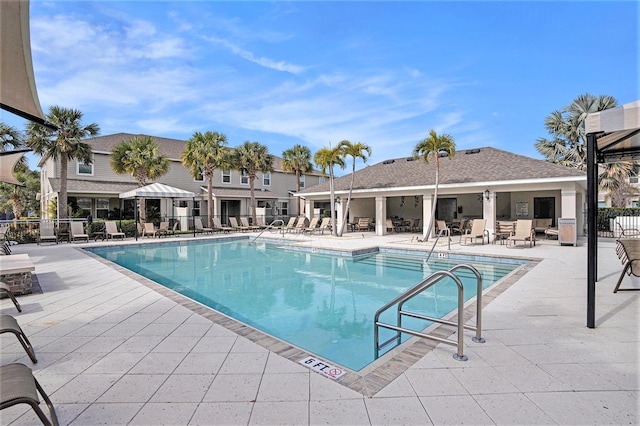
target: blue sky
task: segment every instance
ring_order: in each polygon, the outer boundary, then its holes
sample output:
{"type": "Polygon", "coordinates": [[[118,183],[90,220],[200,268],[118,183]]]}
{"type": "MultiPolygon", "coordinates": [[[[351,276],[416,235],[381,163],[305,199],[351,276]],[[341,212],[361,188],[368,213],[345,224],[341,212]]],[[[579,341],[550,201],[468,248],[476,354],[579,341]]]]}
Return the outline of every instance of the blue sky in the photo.
{"type": "MultiPolygon", "coordinates": [[[[45,113],[52,104],[82,110],[85,123],[98,122],[102,135],[123,132],[187,139],[196,131],[224,131],[232,147],[249,140],[261,142],[276,156],[299,142],[313,151],[345,139],[367,143],[372,149],[371,164],[393,157],[407,156],[430,129],[451,134],[459,149],[490,146],[540,159],[533,145],[538,137],[547,137],[543,119],[584,93],[613,95],[621,104],[640,99],[638,81],[639,2],[455,2],[335,2],[99,1],[31,1],[31,34],[33,63],[40,100],[45,113]]],[[[3,111],[2,120],[22,130],[26,122],[3,111]]]]}

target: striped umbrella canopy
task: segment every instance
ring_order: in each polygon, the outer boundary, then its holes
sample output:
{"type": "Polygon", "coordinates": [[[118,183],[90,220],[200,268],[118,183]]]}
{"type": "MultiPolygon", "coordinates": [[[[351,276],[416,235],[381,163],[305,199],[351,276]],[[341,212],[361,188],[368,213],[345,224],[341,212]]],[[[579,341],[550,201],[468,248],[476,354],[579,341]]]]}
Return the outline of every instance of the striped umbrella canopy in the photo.
{"type": "Polygon", "coordinates": [[[119,198],[191,198],[195,197],[195,193],[159,183],[155,183],[119,194],[119,198]]]}

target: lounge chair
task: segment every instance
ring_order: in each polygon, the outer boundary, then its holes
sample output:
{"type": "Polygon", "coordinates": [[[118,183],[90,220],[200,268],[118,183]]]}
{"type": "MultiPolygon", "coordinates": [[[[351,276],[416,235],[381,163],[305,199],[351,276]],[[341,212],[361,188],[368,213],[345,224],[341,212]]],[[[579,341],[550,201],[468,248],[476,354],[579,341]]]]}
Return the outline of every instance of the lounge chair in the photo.
{"type": "Polygon", "coordinates": [[[241,217],[240,219],[242,228],[245,229],[252,231],[255,231],[260,229],[260,227],[256,225],[251,225],[249,222],[247,217],[241,217]]]}
{"type": "Polygon", "coordinates": [[[15,297],[8,284],[4,282],[0,282],[0,292],[5,294],[11,299],[15,306],[18,311],[18,312],[22,312],[22,310],[21,306],[15,297]]]}
{"type": "Polygon", "coordinates": [[[302,233],[314,233],[317,228],[319,217],[316,217],[312,218],[308,227],[303,229],[302,233]]]}
{"type": "Polygon", "coordinates": [[[212,233],[214,228],[204,227],[201,218],[194,218],[194,226],[196,231],[204,233],[212,233]]]}
{"type": "Polygon", "coordinates": [[[154,224],[151,222],[145,222],[143,225],[143,237],[151,235],[150,236],[154,238],[155,238],[157,234],[157,230],[155,228],[154,224]]]}
{"type": "Polygon", "coordinates": [[[638,291],[640,288],[620,288],[620,286],[625,274],[632,275],[640,278],[640,239],[636,238],[629,238],[625,239],[620,239],[617,241],[616,252],[621,262],[625,265],[621,273],[618,281],[612,293],[616,293],[619,291],[638,291]]]}
{"type": "Polygon", "coordinates": [[[297,221],[294,229],[292,229],[292,232],[299,233],[303,233],[305,228],[308,227],[308,221],[306,217],[304,216],[300,216],[297,221]]]}
{"type": "Polygon", "coordinates": [[[14,334],[26,352],[33,363],[37,363],[37,359],[32,345],[14,317],[10,315],[2,314],[4,315],[0,315],[0,334],[9,332],[14,334]]]}
{"type": "Polygon", "coordinates": [[[488,234],[486,230],[486,219],[473,219],[471,229],[466,230],[466,233],[461,235],[460,242],[462,244],[464,240],[465,245],[469,238],[473,241],[480,238],[483,245],[485,237],[486,235],[488,241],[488,234]]]}
{"type": "Polygon", "coordinates": [[[451,236],[451,229],[447,226],[445,221],[443,220],[436,220],[436,230],[439,235],[442,235],[451,236]]]}
{"type": "Polygon", "coordinates": [[[452,235],[456,234],[460,235],[464,234],[466,229],[467,221],[466,219],[462,219],[457,222],[454,221],[450,227],[452,235]]]}
{"type": "Polygon", "coordinates": [[[89,243],[89,235],[84,232],[84,228],[82,222],[70,222],[70,235],[69,237],[71,242],[75,242],[78,239],[84,240],[89,243]]]}
{"type": "Polygon", "coordinates": [[[52,242],[59,243],[54,229],[54,224],[51,222],[41,222],[40,224],[39,235],[37,239],[37,244],[39,245],[46,242],[52,242]]]}
{"type": "Polygon", "coordinates": [[[236,218],[236,217],[231,216],[228,218],[230,226],[236,230],[244,231],[248,231],[250,229],[249,227],[245,227],[239,224],[236,218]]]}
{"type": "Polygon", "coordinates": [[[536,233],[544,233],[546,229],[551,228],[551,227],[553,220],[552,218],[537,218],[533,219],[532,227],[536,233]]]}
{"type": "Polygon", "coordinates": [[[532,227],[532,219],[518,219],[516,222],[515,229],[513,235],[507,237],[507,247],[511,247],[512,244],[515,245],[517,241],[529,242],[530,247],[535,246],[535,231],[532,227]]]}
{"type": "Polygon", "coordinates": [[[112,221],[105,221],[105,232],[106,238],[107,240],[112,239],[119,237],[119,238],[124,239],[125,237],[125,233],[118,231],[118,230],[116,222],[112,221]]]}
{"type": "Polygon", "coordinates": [[[314,229],[314,232],[319,232],[323,235],[325,230],[331,231],[332,228],[331,223],[331,219],[330,217],[327,217],[323,218],[320,224],[320,226],[314,229]]]}
{"type": "Polygon", "coordinates": [[[230,232],[234,230],[231,227],[224,225],[221,224],[221,222],[220,218],[216,217],[213,218],[214,230],[219,230],[225,232],[230,232]]]}
{"type": "Polygon", "coordinates": [[[25,403],[30,405],[42,423],[46,426],[58,426],[58,421],[53,404],[33,374],[32,370],[23,364],[19,363],[13,363],[0,367],[0,410],[11,407],[17,404],[25,403]],[[45,414],[40,407],[39,393],[49,409],[49,419],[45,414]]]}
{"type": "Polygon", "coordinates": [[[296,217],[290,217],[286,225],[284,226],[284,230],[288,232],[289,231],[293,230],[295,227],[296,217]]]}
{"type": "Polygon", "coordinates": [[[175,235],[180,223],[179,221],[175,221],[173,227],[169,227],[169,222],[161,222],[158,231],[158,235],[159,237],[166,236],[175,235]]]}

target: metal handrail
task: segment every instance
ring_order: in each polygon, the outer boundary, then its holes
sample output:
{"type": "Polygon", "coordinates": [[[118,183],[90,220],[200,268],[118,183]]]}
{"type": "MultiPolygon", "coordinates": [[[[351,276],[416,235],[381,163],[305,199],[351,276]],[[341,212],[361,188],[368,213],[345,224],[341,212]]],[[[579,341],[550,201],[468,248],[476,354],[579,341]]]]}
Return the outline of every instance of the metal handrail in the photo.
{"type": "MultiPolygon", "coordinates": [[[[447,229],[441,229],[438,234],[426,259],[427,262],[430,258],[440,238],[446,230],[447,229]]],[[[448,250],[451,250],[451,237],[449,234],[448,243],[448,250]]]]}
{"type": "Polygon", "coordinates": [[[277,222],[279,222],[279,225],[284,225],[284,220],[280,219],[277,219],[272,222],[272,223],[268,225],[263,229],[261,231],[250,243],[252,243],[256,241],[264,232],[275,227],[277,222]]]}
{"type": "Polygon", "coordinates": [[[463,329],[476,330],[476,336],[472,338],[474,342],[484,343],[485,339],[481,337],[482,323],[481,311],[482,305],[482,279],[480,273],[472,265],[459,264],[446,271],[438,271],[432,274],[405,292],[386,304],[377,311],[374,317],[374,355],[377,360],[380,349],[395,340],[398,346],[401,342],[401,334],[404,333],[437,341],[443,343],[457,346],[457,352],[453,358],[466,362],[467,358],[463,352],[463,329]],[[403,310],[404,303],[447,277],[452,279],[458,287],[458,317],[457,322],[450,321],[403,310]],[[477,278],[477,289],[476,326],[472,326],[463,324],[464,296],[464,289],[461,281],[453,272],[463,268],[471,270],[477,278]],[[457,341],[427,334],[402,327],[402,316],[407,316],[457,327],[457,341]],[[380,315],[392,306],[397,304],[397,325],[379,322],[380,315]],[[379,327],[395,330],[396,336],[380,344],[379,339],[379,327]]]}

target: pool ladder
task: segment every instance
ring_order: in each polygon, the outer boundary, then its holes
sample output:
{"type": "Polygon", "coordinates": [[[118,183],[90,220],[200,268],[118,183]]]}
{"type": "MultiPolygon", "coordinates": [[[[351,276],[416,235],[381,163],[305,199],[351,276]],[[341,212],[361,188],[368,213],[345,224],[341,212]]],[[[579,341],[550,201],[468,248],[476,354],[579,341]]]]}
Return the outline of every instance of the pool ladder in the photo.
{"type": "Polygon", "coordinates": [[[482,323],[482,278],[477,269],[470,265],[464,264],[459,264],[446,271],[437,271],[426,278],[376,311],[374,319],[374,350],[375,360],[379,357],[380,349],[395,341],[398,346],[401,342],[401,334],[404,333],[432,340],[457,347],[457,351],[452,357],[457,360],[465,361],[469,358],[463,353],[463,329],[473,330],[477,334],[471,339],[475,342],[484,343],[485,339],[481,337],[482,323]],[[405,303],[445,278],[450,278],[457,284],[458,292],[457,322],[455,322],[420,314],[415,312],[405,311],[403,307],[405,303]],[[476,326],[464,325],[464,290],[461,280],[454,272],[460,269],[469,269],[476,277],[477,285],[476,308],[476,326]],[[403,316],[411,317],[457,327],[457,341],[405,328],[401,325],[403,316]],[[396,325],[380,322],[381,314],[397,303],[396,325]],[[380,344],[379,339],[379,327],[397,331],[395,336],[380,344]]]}
{"type": "MultiPolygon", "coordinates": [[[[275,228],[276,226],[280,226],[283,227],[284,225],[284,220],[278,219],[276,219],[270,224],[265,227],[255,238],[254,236],[253,240],[249,242],[252,243],[256,241],[265,231],[275,228]]],[[[281,228],[283,233],[284,235],[284,228],[281,228]]]]}

